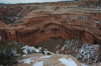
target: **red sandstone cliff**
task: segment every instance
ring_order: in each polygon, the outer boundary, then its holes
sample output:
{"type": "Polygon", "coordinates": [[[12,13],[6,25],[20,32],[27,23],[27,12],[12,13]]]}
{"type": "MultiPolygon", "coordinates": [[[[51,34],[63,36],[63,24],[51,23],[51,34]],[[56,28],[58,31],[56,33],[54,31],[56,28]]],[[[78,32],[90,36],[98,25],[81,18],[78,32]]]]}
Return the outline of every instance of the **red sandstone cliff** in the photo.
{"type": "Polygon", "coordinates": [[[71,39],[75,38],[83,40],[84,43],[89,43],[87,44],[96,43],[101,43],[101,14],[99,10],[100,9],[96,10],[93,7],[92,9],[86,8],[80,8],[75,6],[77,5],[72,5],[67,2],[65,2],[69,4],[67,5],[63,4],[65,5],[60,6],[61,4],[61,3],[57,5],[53,4],[55,5],[47,4],[47,3],[43,5],[44,4],[32,4],[18,5],[14,5],[2,6],[2,9],[1,14],[4,16],[1,16],[2,23],[0,24],[0,35],[2,36],[2,40],[12,39],[13,40],[19,42],[24,42],[25,44],[33,46],[34,45],[41,41],[50,37],[61,37],[65,39],[71,39]],[[69,7],[70,5],[76,8],[71,8],[69,7]],[[6,24],[3,23],[4,21],[6,24]],[[5,25],[8,24],[10,25],[5,25]]]}

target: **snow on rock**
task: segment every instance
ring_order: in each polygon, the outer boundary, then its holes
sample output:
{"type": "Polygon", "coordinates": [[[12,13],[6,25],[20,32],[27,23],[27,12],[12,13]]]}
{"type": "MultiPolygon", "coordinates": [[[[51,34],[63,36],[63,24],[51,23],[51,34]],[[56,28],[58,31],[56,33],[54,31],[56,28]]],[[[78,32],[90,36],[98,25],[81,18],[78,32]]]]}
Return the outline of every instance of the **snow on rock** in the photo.
{"type": "Polygon", "coordinates": [[[0,39],[1,41],[1,37],[0,35],[0,39]]]}
{"type": "Polygon", "coordinates": [[[22,55],[22,57],[26,56],[27,55],[22,55]]]}
{"type": "MultiPolygon", "coordinates": [[[[77,47],[78,44],[76,44],[80,41],[78,40],[71,40],[73,41],[65,41],[65,42],[62,48],[61,47],[62,50],[59,50],[55,53],[59,53],[57,52],[61,51],[65,49],[70,49],[72,51],[77,50],[75,52],[79,53],[77,54],[77,58],[82,58],[82,60],[80,61],[87,59],[89,59],[87,61],[88,63],[93,61],[89,60],[90,57],[91,59],[94,58],[94,61],[97,61],[98,57],[98,53],[95,52],[98,51],[99,47],[99,45],[95,44],[97,45],[93,44],[91,45],[85,44],[78,48],[77,47]],[[75,41],[74,45],[73,43],[75,41]]],[[[28,64],[31,65],[29,64],[34,63],[30,66],[44,66],[44,63],[48,62],[43,59],[47,59],[49,60],[49,64],[50,64],[50,60],[49,59],[53,59],[54,61],[54,58],[53,58],[55,54],[51,52],[46,49],[43,51],[45,52],[45,56],[42,55],[42,56],[36,58],[37,55],[35,56],[32,55],[32,57],[25,59],[24,59],[20,61],[17,62],[20,62],[18,63],[23,62],[23,64],[28,64]],[[47,53],[51,53],[51,55],[47,55],[47,53]]],[[[71,58],[73,59],[70,58],[72,57],[61,55],[60,54],[59,59],[58,56],[55,57],[58,58],[57,61],[58,59],[59,63],[58,62],[55,66],[59,65],[63,65],[62,64],[66,66],[78,66],[78,63],[76,61],[72,61],[75,59],[71,58]],[[68,58],[68,59],[65,58],[69,57],[68,58]],[[60,62],[61,61],[61,64],[60,62]]],[[[33,47],[27,46],[22,47],[26,49],[23,51],[27,54],[28,54],[28,51],[31,52],[34,50],[35,52],[39,52],[42,48],[41,47],[38,49],[37,49],[33,47]]],[[[82,63],[79,64],[82,66],[88,66],[82,63]]],[[[27,58],[27,56],[28,55],[23,55],[22,57],[26,56],[27,58]]],[[[68,52],[67,50],[66,53],[68,52]]]]}
{"type": "Polygon", "coordinates": [[[31,60],[30,61],[31,58],[27,59],[23,62],[29,64],[30,64],[31,60]]]}
{"type": "Polygon", "coordinates": [[[82,46],[82,41],[79,39],[74,39],[70,40],[65,40],[65,41],[62,45],[60,50],[57,48],[55,49],[57,49],[56,53],[57,55],[60,51],[62,54],[63,51],[63,54],[65,50],[65,53],[70,53],[73,52],[78,54],[76,55],[74,55],[78,58],[80,58],[80,60],[78,60],[86,63],[89,64],[97,62],[99,58],[99,46],[100,48],[99,44],[83,44],[82,46]]]}
{"type": "Polygon", "coordinates": [[[67,40],[64,42],[64,46],[61,48],[61,52],[62,51],[66,49],[70,49],[68,50],[73,51],[77,48],[77,46],[80,41],[79,39],[73,39],[71,40],[67,40]],[[74,42],[75,42],[75,43],[74,44],[74,42]]]}
{"type": "Polygon", "coordinates": [[[59,46],[58,44],[57,47],[55,48],[56,50],[59,46]]]}
{"type": "Polygon", "coordinates": [[[45,53],[46,56],[48,53],[48,51],[44,51],[45,53]]]}
{"type": "Polygon", "coordinates": [[[33,47],[27,46],[22,47],[25,49],[23,51],[25,54],[29,54],[30,52],[30,54],[34,52],[35,51],[36,52],[40,52],[40,48],[38,49],[37,49],[33,47]]]}
{"type": "Polygon", "coordinates": [[[80,62],[81,66],[88,66],[86,65],[82,63],[81,64],[80,62]]]}
{"type": "Polygon", "coordinates": [[[59,50],[55,52],[57,53],[55,54],[58,54],[60,50],[59,50]]]}
{"type": "Polygon", "coordinates": [[[48,55],[40,57],[41,58],[48,58],[52,56],[53,55],[48,55]]]}
{"type": "MultiPolygon", "coordinates": [[[[24,50],[22,51],[26,54],[32,54],[38,52],[36,53],[41,53],[42,48],[40,46],[37,50],[35,47],[31,47],[26,45],[26,46],[23,47],[24,50]]],[[[51,52],[46,49],[44,50],[43,50],[46,56],[49,52],[52,56],[53,55],[55,54],[51,52]]]]}
{"type": "MultiPolygon", "coordinates": [[[[89,60],[94,58],[93,62],[96,62],[98,58],[99,54],[98,52],[99,48],[99,45],[95,44],[97,45],[91,45],[85,44],[79,49],[78,53],[80,53],[76,56],[79,57],[83,57],[83,58],[82,62],[83,61],[86,59],[88,59],[87,63],[88,62],[89,64],[90,61],[89,60]]],[[[91,62],[92,62],[92,61],[91,60],[91,62]]]]}
{"type": "Polygon", "coordinates": [[[64,45],[61,49],[62,52],[65,48],[67,46],[65,45],[64,45]]]}
{"type": "MultiPolygon", "coordinates": [[[[19,63],[22,62],[29,64],[31,63],[29,62],[33,62],[32,61],[31,59],[35,57],[30,57],[32,58],[25,59],[18,61],[19,63]]],[[[33,59],[33,61],[34,61],[34,60],[33,59]]]]}
{"type": "Polygon", "coordinates": [[[55,53],[48,51],[51,55],[55,55],[55,53]]]}
{"type": "Polygon", "coordinates": [[[46,56],[49,52],[52,56],[53,55],[56,53],[51,52],[46,49],[44,51],[46,56]]]}
{"type": "Polygon", "coordinates": [[[41,62],[36,62],[31,66],[43,66],[43,62],[45,61],[39,61],[41,62]]]}
{"type": "MultiPolygon", "coordinates": [[[[24,66],[27,64],[27,66],[64,66],[65,65],[65,66],[88,66],[75,60],[75,58],[71,56],[68,56],[68,55],[63,55],[63,54],[56,54],[56,55],[45,55],[45,56],[41,56],[39,54],[41,54],[41,53],[37,53],[37,55],[32,54],[30,58],[27,58],[27,55],[26,56],[27,59],[23,59],[23,60],[19,61],[19,64],[21,63],[24,66]],[[37,55],[39,55],[39,57],[36,57],[37,55]],[[68,58],[68,59],[67,59],[68,58]]],[[[19,65],[19,66],[21,66],[19,65]]],[[[29,56],[28,56],[29,57],[29,56]]]]}
{"type": "Polygon", "coordinates": [[[41,50],[41,47],[39,47],[39,50],[41,50]]]}
{"type": "Polygon", "coordinates": [[[40,52],[40,50],[39,49],[35,49],[36,52],[40,52]]]}
{"type": "Polygon", "coordinates": [[[101,23],[101,21],[95,21],[93,22],[100,23],[101,23]]]}
{"type": "MultiPolygon", "coordinates": [[[[66,49],[69,49],[69,51],[65,51],[65,53],[67,53],[73,51],[79,54],[76,55],[77,58],[81,58],[80,62],[81,61],[84,62],[85,60],[86,59],[87,59],[87,63],[85,64],[91,64],[89,63],[96,62],[98,60],[99,56],[98,49],[99,51],[99,44],[95,44],[97,45],[93,44],[89,45],[87,44],[81,45],[83,46],[78,45],[78,42],[81,40],[75,39],[71,40],[66,40],[64,44],[61,49],[62,50],[57,50],[56,53],[57,54],[60,52],[58,51],[62,51],[66,49]]],[[[31,53],[31,55],[33,51],[36,52],[38,52],[39,54],[40,50],[42,50],[42,49],[40,46],[39,49],[37,49],[33,47],[27,46],[22,47],[24,48],[23,52],[25,52],[25,54],[31,53]]],[[[55,54],[51,52],[46,49],[44,50],[45,56],[39,57],[40,59],[45,58],[43,59],[48,58],[49,58],[53,55],[55,55],[55,54]],[[49,53],[52,55],[47,55],[49,53]]],[[[65,61],[71,62],[75,63],[76,62],[72,61],[73,60],[69,58],[68,60],[63,58],[59,59],[62,63],[66,65],[66,64],[65,61]],[[66,60],[63,62],[62,60],[66,60]]],[[[31,58],[27,58],[29,59],[25,59],[21,61],[18,62],[23,62],[29,64],[30,64],[31,60],[31,58]]],[[[60,47],[59,46],[58,44],[56,48],[60,47]]],[[[22,56],[27,56],[25,55],[24,55],[22,56]]],[[[84,66],[83,63],[82,65],[84,66]]]]}
{"type": "Polygon", "coordinates": [[[71,58],[67,59],[65,58],[61,58],[57,60],[61,61],[64,65],[69,66],[78,66],[71,58]]]}

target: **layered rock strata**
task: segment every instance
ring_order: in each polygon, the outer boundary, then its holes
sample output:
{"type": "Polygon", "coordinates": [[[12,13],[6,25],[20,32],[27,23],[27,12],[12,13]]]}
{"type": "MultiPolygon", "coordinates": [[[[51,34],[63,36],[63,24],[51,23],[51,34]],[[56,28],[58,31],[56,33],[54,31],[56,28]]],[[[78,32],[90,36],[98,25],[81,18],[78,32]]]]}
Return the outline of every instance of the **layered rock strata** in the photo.
{"type": "MultiPolygon", "coordinates": [[[[76,1],[78,2],[59,2],[53,3],[31,4],[21,4],[15,5],[17,4],[9,5],[0,5],[0,35],[2,40],[5,40],[10,39],[16,42],[24,42],[26,45],[33,46],[37,44],[42,41],[51,37],[54,38],[54,37],[57,38],[61,37],[66,40],[75,39],[80,39],[82,42],[82,44],[99,44],[101,47],[101,7],[86,8],[82,7],[78,7],[78,3],[80,2],[76,1]]],[[[101,51],[99,51],[100,52],[101,54],[101,51]]]]}

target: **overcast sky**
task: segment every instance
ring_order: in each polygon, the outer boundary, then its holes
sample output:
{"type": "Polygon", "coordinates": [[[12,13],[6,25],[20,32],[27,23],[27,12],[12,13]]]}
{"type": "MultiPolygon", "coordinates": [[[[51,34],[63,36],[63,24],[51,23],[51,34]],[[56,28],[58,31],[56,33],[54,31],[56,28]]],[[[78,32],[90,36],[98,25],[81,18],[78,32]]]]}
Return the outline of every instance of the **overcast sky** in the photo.
{"type": "Polygon", "coordinates": [[[72,0],[0,0],[0,3],[28,3],[41,2],[51,2],[64,1],[74,1],[72,0]]]}

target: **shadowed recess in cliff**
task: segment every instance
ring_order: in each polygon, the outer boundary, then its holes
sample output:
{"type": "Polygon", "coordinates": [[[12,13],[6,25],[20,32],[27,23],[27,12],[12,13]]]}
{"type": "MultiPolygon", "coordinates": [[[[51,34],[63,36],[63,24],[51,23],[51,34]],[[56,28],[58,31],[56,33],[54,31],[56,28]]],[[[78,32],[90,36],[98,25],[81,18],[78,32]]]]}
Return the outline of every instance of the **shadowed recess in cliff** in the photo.
{"type": "Polygon", "coordinates": [[[100,57],[99,59],[100,55],[100,51],[99,53],[100,49],[100,44],[85,44],[81,39],[77,39],[73,38],[73,39],[66,40],[61,37],[51,37],[46,39],[45,39],[37,44],[36,46],[41,47],[43,47],[48,50],[57,54],[69,54],[74,56],[78,58],[79,61],[87,64],[92,64],[96,62],[96,63],[100,62],[100,57]]]}

